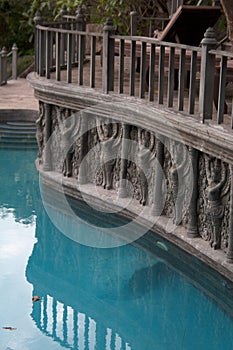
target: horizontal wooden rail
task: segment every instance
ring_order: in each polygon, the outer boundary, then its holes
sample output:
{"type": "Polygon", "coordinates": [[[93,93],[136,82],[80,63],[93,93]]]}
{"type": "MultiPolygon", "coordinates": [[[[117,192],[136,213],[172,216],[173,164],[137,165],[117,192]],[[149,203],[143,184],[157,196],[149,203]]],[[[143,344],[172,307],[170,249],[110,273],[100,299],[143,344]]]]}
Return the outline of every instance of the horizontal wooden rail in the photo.
{"type": "Polygon", "coordinates": [[[41,31],[52,32],[56,33],[56,32],[64,34],[68,34],[81,35],[88,36],[103,37],[103,34],[101,33],[96,33],[81,31],[68,29],[56,28],[46,27],[42,25],[37,25],[37,27],[36,28],[41,31]]]}

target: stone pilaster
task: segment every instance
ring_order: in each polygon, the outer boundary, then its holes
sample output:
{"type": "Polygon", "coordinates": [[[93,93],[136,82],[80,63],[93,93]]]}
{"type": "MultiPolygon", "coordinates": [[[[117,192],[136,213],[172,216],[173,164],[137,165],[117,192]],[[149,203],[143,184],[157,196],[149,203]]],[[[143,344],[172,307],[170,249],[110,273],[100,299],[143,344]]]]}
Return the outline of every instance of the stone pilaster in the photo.
{"type": "Polygon", "coordinates": [[[128,151],[129,135],[129,126],[125,124],[122,125],[123,129],[122,145],[121,156],[121,160],[120,179],[119,194],[119,198],[126,198],[128,194],[127,191],[126,179],[127,175],[127,167],[128,155],[129,149],[128,151]]]}
{"type": "Polygon", "coordinates": [[[157,138],[157,149],[156,156],[157,160],[156,163],[155,175],[154,192],[154,196],[151,210],[151,214],[157,216],[161,215],[163,210],[163,190],[162,192],[163,176],[164,156],[164,146],[163,139],[161,135],[157,138]]]}
{"type": "Polygon", "coordinates": [[[227,261],[227,262],[232,263],[233,263],[233,166],[232,164],[230,168],[231,172],[231,182],[230,199],[230,214],[229,227],[228,244],[227,261]]]}
{"type": "Polygon", "coordinates": [[[46,171],[50,171],[51,169],[51,146],[49,140],[51,135],[52,117],[51,115],[52,109],[50,104],[45,104],[45,124],[44,143],[44,155],[43,170],[46,171]]]}
{"type": "Polygon", "coordinates": [[[198,151],[192,147],[189,147],[189,151],[191,160],[192,171],[193,175],[192,193],[189,208],[189,218],[187,230],[187,236],[193,238],[199,236],[198,232],[197,215],[197,208],[198,188],[198,151]]]}

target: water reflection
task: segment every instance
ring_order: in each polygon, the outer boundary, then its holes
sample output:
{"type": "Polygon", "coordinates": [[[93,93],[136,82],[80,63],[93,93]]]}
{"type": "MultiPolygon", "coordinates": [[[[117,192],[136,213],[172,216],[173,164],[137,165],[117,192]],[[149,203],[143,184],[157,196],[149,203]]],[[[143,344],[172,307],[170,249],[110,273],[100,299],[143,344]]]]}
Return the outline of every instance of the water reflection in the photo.
{"type": "MultiPolygon", "coordinates": [[[[11,287],[17,285],[17,293],[25,294],[33,288],[32,295],[39,295],[42,300],[31,304],[27,297],[24,305],[22,298],[15,308],[9,306],[9,292],[2,288],[2,302],[1,314],[10,319],[18,318],[18,328],[23,329],[22,334],[17,333],[17,344],[13,343],[12,348],[43,349],[43,340],[50,338],[52,342],[47,342],[45,348],[49,349],[68,348],[76,350],[116,350],[189,349],[233,350],[233,322],[215,303],[191,284],[179,273],[174,270],[174,257],[169,246],[169,257],[167,251],[161,250],[161,259],[149,255],[131,245],[123,246],[113,249],[100,249],[83,246],[63,235],[52,225],[41,203],[37,185],[37,176],[34,166],[35,152],[0,152],[1,192],[1,211],[7,215],[12,212],[16,221],[29,223],[33,214],[36,225],[36,242],[26,268],[26,277],[31,286],[24,284],[17,269],[13,280],[9,279],[11,287]],[[40,331],[36,334],[37,345],[32,346],[35,336],[30,333],[35,328],[30,326],[33,322],[40,331]],[[30,325],[25,321],[30,313],[30,325]],[[162,258],[168,259],[168,265],[162,258]]],[[[232,293],[223,286],[216,283],[211,286],[213,294],[220,290],[221,300],[226,299],[227,294],[232,301],[232,293]]],[[[181,261],[187,274],[194,261],[190,258],[189,265],[177,249],[176,258],[181,261]]],[[[21,232],[15,233],[11,244],[18,247],[19,240],[23,244],[21,232]]],[[[202,280],[210,281],[208,274],[200,264],[199,274],[202,280]]],[[[82,235],[89,235],[89,228],[82,226],[82,235]]],[[[61,220],[69,221],[64,214],[58,213],[61,220]]],[[[4,266],[4,272],[9,273],[8,260],[4,266]]],[[[9,257],[18,268],[19,260],[13,260],[9,257]]],[[[10,289],[11,294],[16,293],[10,289]]]]}
{"type": "Polygon", "coordinates": [[[4,150],[0,148],[0,176],[1,180],[0,185],[0,217],[3,218],[12,213],[16,222],[20,222],[26,224],[32,224],[35,220],[35,214],[39,199],[38,176],[35,170],[35,164],[36,152],[30,151],[4,150]]]}
{"type": "Polygon", "coordinates": [[[41,296],[42,300],[33,304],[31,316],[40,331],[64,347],[74,349],[149,350],[154,349],[155,342],[158,349],[173,349],[175,344],[181,349],[206,349],[207,339],[210,349],[219,349],[224,342],[227,350],[233,343],[233,325],[231,320],[209,299],[163,261],[153,257],[132,246],[123,246],[113,249],[100,249],[83,246],[71,240],[59,232],[51,223],[45,211],[42,209],[37,219],[36,236],[37,240],[27,266],[26,277],[33,286],[33,294],[41,296]]]}
{"type": "MultiPolygon", "coordinates": [[[[151,278],[156,269],[156,265],[161,264],[160,260],[145,255],[143,251],[126,247],[114,249],[97,249],[80,245],[63,236],[50,222],[46,213],[42,210],[37,220],[36,236],[38,240],[34,247],[32,255],[29,260],[26,273],[27,279],[34,287],[34,295],[42,295],[42,302],[33,303],[32,317],[41,331],[50,336],[64,346],[82,350],[80,343],[88,343],[89,349],[95,348],[102,349],[130,349],[135,342],[135,328],[137,321],[131,313],[130,308],[124,313],[125,306],[134,300],[137,306],[139,300],[143,301],[144,295],[152,290],[154,282],[151,278]],[[143,290],[142,283],[148,286],[143,290]]],[[[136,317],[140,317],[141,309],[136,317]]]]}

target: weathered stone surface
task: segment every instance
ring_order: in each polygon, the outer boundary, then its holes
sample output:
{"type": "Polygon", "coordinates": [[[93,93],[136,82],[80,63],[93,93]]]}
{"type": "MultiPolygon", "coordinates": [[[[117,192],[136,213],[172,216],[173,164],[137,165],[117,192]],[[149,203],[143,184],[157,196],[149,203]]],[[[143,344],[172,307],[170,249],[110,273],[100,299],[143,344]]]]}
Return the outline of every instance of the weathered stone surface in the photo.
{"type": "Polygon", "coordinates": [[[102,115],[108,115],[109,104],[115,104],[115,108],[111,112],[112,118],[117,121],[121,121],[123,119],[125,123],[131,124],[133,119],[133,125],[167,136],[175,140],[182,139],[185,144],[201,151],[219,158],[228,163],[233,164],[233,154],[232,149],[233,141],[232,132],[225,128],[224,125],[215,125],[210,121],[203,124],[193,118],[181,113],[177,113],[166,108],[160,109],[154,106],[153,103],[143,100],[137,100],[133,97],[120,96],[115,94],[105,94],[98,90],[78,86],[74,84],[61,83],[43,78],[37,79],[33,72],[28,77],[29,81],[35,89],[35,96],[41,101],[72,109],[79,110],[93,106],[97,114],[102,115]],[[135,119],[135,110],[138,116],[135,119]]]}

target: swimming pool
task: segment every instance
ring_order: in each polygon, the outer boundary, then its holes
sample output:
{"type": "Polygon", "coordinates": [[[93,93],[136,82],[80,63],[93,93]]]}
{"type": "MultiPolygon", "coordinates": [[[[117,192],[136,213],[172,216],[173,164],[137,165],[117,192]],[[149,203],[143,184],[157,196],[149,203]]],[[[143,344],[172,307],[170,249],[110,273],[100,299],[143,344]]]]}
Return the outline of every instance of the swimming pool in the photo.
{"type": "MultiPolygon", "coordinates": [[[[233,319],[220,305],[217,300],[209,297],[208,291],[197,288],[197,283],[184,273],[186,262],[185,258],[183,270],[179,271],[169,256],[170,252],[161,248],[161,255],[155,256],[133,245],[123,245],[117,248],[101,249],[81,245],[65,236],[52,224],[41,202],[37,173],[34,166],[35,151],[8,151],[0,150],[1,197],[0,210],[0,299],[0,349],[7,350],[41,350],[70,349],[85,350],[151,350],[192,349],[231,350],[233,346],[233,319]],[[39,301],[33,302],[31,298],[36,295],[40,297],[39,301]],[[13,327],[8,329],[2,327],[13,327]]],[[[200,275],[208,280],[208,271],[200,264],[200,275]]],[[[215,283],[210,290],[218,295],[218,285],[215,283]]],[[[230,298],[231,292],[229,283],[224,294],[230,298]]],[[[81,227],[88,236],[89,225],[81,227]]],[[[220,280],[219,287],[223,292],[225,287],[220,280]]],[[[65,220],[62,213],[57,213],[65,220]]]]}

